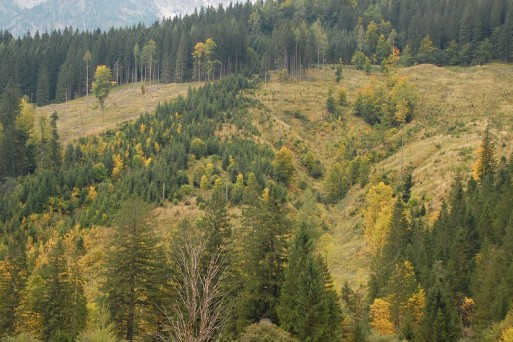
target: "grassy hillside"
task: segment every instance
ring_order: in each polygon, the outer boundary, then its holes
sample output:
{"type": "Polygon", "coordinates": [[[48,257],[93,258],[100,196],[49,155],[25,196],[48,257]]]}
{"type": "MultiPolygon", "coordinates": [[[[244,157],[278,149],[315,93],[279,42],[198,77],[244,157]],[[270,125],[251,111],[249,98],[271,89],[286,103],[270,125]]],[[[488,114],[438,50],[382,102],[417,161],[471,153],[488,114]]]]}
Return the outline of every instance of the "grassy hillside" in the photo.
{"type": "MultiPolygon", "coordinates": [[[[513,67],[501,65],[490,65],[467,68],[440,68],[430,65],[420,65],[398,71],[410,78],[417,88],[419,94],[412,121],[405,128],[404,165],[413,171],[414,181],[412,196],[427,201],[428,214],[435,218],[441,201],[446,197],[454,175],[459,172],[468,176],[482,132],[488,122],[497,140],[498,155],[511,155],[513,132],[513,67]]],[[[384,76],[376,70],[371,76],[347,66],[342,82],[335,83],[334,70],[309,70],[301,81],[278,82],[279,77],[274,74],[272,82],[264,84],[251,95],[263,103],[261,108],[252,110],[253,123],[262,134],[256,138],[275,147],[284,144],[296,153],[296,167],[299,171],[291,189],[292,196],[300,198],[299,186],[303,181],[313,189],[322,193],[324,188],[322,179],[316,180],[308,176],[299,161],[299,146],[307,146],[321,161],[326,170],[338,158],[343,140],[358,141],[358,148],[364,150],[368,148],[366,141],[376,141],[376,134],[368,124],[351,114],[351,103],[355,100],[357,90],[371,80],[382,81],[384,76]],[[335,95],[342,87],[346,90],[349,103],[344,109],[340,120],[336,120],[326,111],[326,99],[330,88],[335,95]]],[[[369,183],[366,188],[353,187],[344,199],[335,205],[319,205],[319,219],[330,228],[320,239],[319,248],[326,256],[338,288],[346,279],[354,285],[366,283],[369,262],[363,239],[362,208],[367,188],[384,173],[391,180],[398,180],[401,154],[399,149],[388,150],[400,140],[400,130],[391,129],[383,134],[383,140],[372,147],[384,156],[380,162],[373,166],[369,183]]],[[[37,110],[49,114],[55,110],[60,114],[59,128],[64,141],[69,141],[79,136],[98,133],[137,116],[146,111],[151,112],[158,103],[186,93],[189,85],[171,85],[146,86],[146,94],[142,96],[140,87],[133,85],[116,88],[107,101],[104,123],[93,96],[72,101],[67,104],[51,105],[37,110]]],[[[198,212],[193,200],[191,206],[169,206],[157,209],[156,215],[160,226],[167,226],[185,216],[195,216],[198,212]]],[[[235,130],[225,127],[221,136],[236,134],[235,130]]]]}
{"type": "MultiPolygon", "coordinates": [[[[414,182],[412,197],[427,200],[428,214],[435,218],[441,201],[447,196],[454,176],[459,172],[468,177],[485,125],[489,123],[497,140],[498,155],[510,155],[513,150],[511,143],[513,136],[513,87],[513,67],[501,65],[490,65],[467,68],[440,68],[430,65],[421,65],[400,70],[401,74],[407,75],[418,89],[418,102],[415,108],[412,122],[405,126],[404,166],[413,169],[414,182]]],[[[344,71],[344,78],[338,85],[334,81],[334,70],[323,72],[311,70],[302,81],[272,82],[264,85],[255,96],[265,103],[265,110],[255,112],[255,122],[263,133],[263,139],[274,145],[285,143],[293,149],[299,139],[318,155],[325,167],[335,161],[342,138],[348,136],[352,139],[372,139],[372,129],[362,120],[351,115],[351,105],[347,107],[342,121],[332,120],[326,110],[326,97],[331,88],[335,94],[341,87],[346,89],[349,102],[354,101],[356,90],[374,78],[378,81],[384,77],[377,72],[368,75],[347,67],[344,71]]],[[[361,224],[362,206],[366,190],[355,186],[340,203],[323,207],[321,217],[333,230],[321,238],[320,248],[325,253],[336,282],[339,286],[344,280],[348,280],[354,285],[366,283],[368,260],[363,240],[363,228],[361,224]]],[[[392,179],[398,179],[401,154],[398,150],[373,167],[373,175],[386,174],[392,179]]],[[[393,129],[385,134],[385,140],[400,141],[400,132],[393,129]]],[[[314,181],[312,185],[322,191],[323,185],[321,181],[314,181]]],[[[303,173],[299,178],[307,178],[303,173]]]]}
{"type": "Polygon", "coordinates": [[[96,134],[115,127],[122,122],[139,117],[142,113],[154,111],[157,104],[186,94],[189,87],[194,87],[198,85],[194,83],[150,85],[146,85],[144,96],[142,93],[140,83],[120,86],[113,89],[106,101],[104,120],[102,117],[101,110],[94,95],[90,94],[89,96],[76,99],[67,103],[54,104],[38,108],[37,113],[43,113],[49,116],[56,110],[59,115],[58,127],[63,142],[68,142],[78,137],[96,134]]]}

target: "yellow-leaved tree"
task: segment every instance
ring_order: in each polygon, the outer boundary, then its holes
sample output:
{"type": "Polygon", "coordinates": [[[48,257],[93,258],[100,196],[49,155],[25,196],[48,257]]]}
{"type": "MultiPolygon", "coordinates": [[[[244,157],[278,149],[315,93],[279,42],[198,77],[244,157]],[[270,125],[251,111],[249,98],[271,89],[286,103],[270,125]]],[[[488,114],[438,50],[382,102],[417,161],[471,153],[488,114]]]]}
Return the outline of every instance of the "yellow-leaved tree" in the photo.
{"type": "Polygon", "coordinates": [[[513,342],[513,327],[509,327],[502,331],[500,342],[513,342]]]}
{"type": "Polygon", "coordinates": [[[92,86],[92,90],[96,97],[101,108],[102,114],[102,119],[104,122],[104,113],[105,101],[109,95],[111,88],[117,83],[112,80],[112,73],[110,68],[104,65],[97,66],[92,86]]]}
{"type": "Polygon", "coordinates": [[[370,316],[371,320],[370,324],[380,335],[384,335],[395,334],[394,326],[392,321],[390,304],[385,300],[380,298],[376,298],[370,307],[370,316]]]}
{"type": "Polygon", "coordinates": [[[482,139],[479,147],[477,151],[477,159],[473,167],[473,176],[475,180],[482,182],[486,177],[491,176],[495,173],[496,166],[495,153],[495,149],[492,137],[488,125],[482,139]]]}
{"type": "Polygon", "coordinates": [[[203,63],[205,55],[205,43],[201,42],[198,42],[195,46],[192,54],[194,61],[194,67],[195,71],[197,71],[198,75],[197,80],[201,82],[201,70],[203,63]]]}
{"type": "Polygon", "coordinates": [[[394,204],[393,193],[393,188],[381,182],[369,190],[366,197],[366,208],[364,212],[364,220],[365,228],[364,237],[367,244],[368,250],[374,256],[382,250],[387,238],[394,204]]]}
{"type": "Polygon", "coordinates": [[[295,168],[293,162],[293,155],[291,151],[286,147],[282,146],[280,150],[276,152],[274,160],[273,159],[274,174],[278,181],[282,182],[287,185],[291,182],[295,172],[295,168]]]}

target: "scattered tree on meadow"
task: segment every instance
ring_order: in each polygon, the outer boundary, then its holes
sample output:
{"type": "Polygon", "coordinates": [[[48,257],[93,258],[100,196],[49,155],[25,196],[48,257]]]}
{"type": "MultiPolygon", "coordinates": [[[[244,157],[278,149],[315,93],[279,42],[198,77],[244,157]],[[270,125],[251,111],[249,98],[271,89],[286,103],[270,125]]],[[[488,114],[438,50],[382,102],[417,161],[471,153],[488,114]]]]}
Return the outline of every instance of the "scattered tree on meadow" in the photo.
{"type": "Polygon", "coordinates": [[[417,61],[420,63],[435,63],[436,59],[436,49],[433,45],[433,43],[430,36],[428,35],[423,38],[420,44],[419,50],[417,56],[417,61]]]}
{"type": "Polygon", "coordinates": [[[351,59],[351,63],[358,69],[356,70],[362,70],[366,61],[366,57],[365,54],[361,51],[357,51],[353,56],[351,59]]]}
{"type": "Polygon", "coordinates": [[[92,90],[96,97],[101,108],[103,121],[104,121],[104,112],[105,102],[112,88],[116,83],[112,79],[112,73],[110,68],[104,65],[99,65],[96,70],[92,86],[92,90]]]}
{"type": "Polygon", "coordinates": [[[495,153],[495,149],[492,136],[490,132],[489,125],[485,130],[484,134],[479,147],[477,151],[477,159],[473,167],[473,175],[475,179],[481,182],[485,181],[487,178],[492,179],[496,169],[495,153]]]}

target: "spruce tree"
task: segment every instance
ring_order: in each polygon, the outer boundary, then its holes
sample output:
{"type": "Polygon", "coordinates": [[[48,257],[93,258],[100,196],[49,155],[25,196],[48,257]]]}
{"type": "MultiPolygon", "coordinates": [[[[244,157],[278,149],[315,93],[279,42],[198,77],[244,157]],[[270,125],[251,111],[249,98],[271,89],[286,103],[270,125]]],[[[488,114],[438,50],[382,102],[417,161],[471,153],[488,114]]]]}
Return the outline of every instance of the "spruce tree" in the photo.
{"type": "Polygon", "coordinates": [[[445,272],[441,264],[437,263],[433,268],[434,280],[430,290],[427,296],[426,310],[421,324],[421,328],[419,332],[419,341],[444,342],[458,341],[460,337],[460,323],[455,305],[451,299],[453,296],[450,294],[445,272]]]}
{"type": "Polygon", "coordinates": [[[39,74],[37,83],[36,102],[37,106],[43,106],[49,103],[50,89],[49,79],[48,76],[48,72],[45,64],[42,63],[39,70],[39,74]]]}
{"type": "Polygon", "coordinates": [[[51,128],[51,141],[50,145],[51,151],[51,158],[52,164],[55,169],[57,169],[62,165],[61,146],[59,140],[59,135],[57,126],[57,122],[59,117],[56,111],[51,115],[51,120],[50,124],[51,128]]]}
{"type": "Polygon", "coordinates": [[[204,232],[207,245],[207,250],[209,255],[212,255],[221,249],[226,251],[231,235],[231,226],[229,220],[228,212],[226,207],[225,190],[223,184],[219,181],[215,185],[211,198],[207,201],[205,215],[201,221],[200,225],[204,232]]]}
{"type": "Polygon", "coordinates": [[[476,163],[474,165],[473,173],[475,178],[482,183],[484,182],[487,183],[493,181],[493,177],[496,171],[495,148],[492,135],[491,134],[489,125],[487,126],[484,133],[480,146],[477,153],[478,154],[476,163]]]}
{"type": "Polygon", "coordinates": [[[280,201],[270,195],[267,188],[261,198],[258,194],[258,186],[255,175],[251,173],[248,177],[248,185],[245,190],[242,228],[244,232],[243,243],[243,260],[244,267],[243,272],[244,276],[242,292],[239,303],[243,327],[249,322],[257,322],[263,318],[267,318],[274,322],[278,321],[276,307],[280,293],[287,250],[286,240],[288,235],[289,225],[285,210],[280,201]]]}
{"type": "Polygon", "coordinates": [[[155,328],[159,314],[159,301],[161,297],[161,288],[164,283],[163,253],[158,243],[158,239],[153,229],[147,222],[151,207],[139,199],[132,197],[124,202],[114,222],[114,232],[107,258],[107,280],[104,288],[109,309],[119,337],[131,341],[145,334],[143,326],[155,328]]]}
{"type": "Polygon", "coordinates": [[[332,341],[337,339],[341,320],[341,316],[336,295],[332,287],[331,278],[325,264],[313,255],[313,244],[305,224],[301,224],[298,232],[293,242],[288,260],[288,266],[285,271],[284,279],[279,304],[277,310],[281,327],[288,331],[301,341],[332,341]]]}
{"type": "Polygon", "coordinates": [[[452,245],[449,251],[448,270],[451,275],[451,285],[452,289],[461,301],[469,292],[470,277],[474,269],[474,259],[479,251],[479,237],[473,217],[473,213],[468,209],[467,200],[461,179],[458,175],[455,181],[451,195],[450,212],[447,224],[450,230],[454,231],[451,243],[452,245]]]}
{"type": "Polygon", "coordinates": [[[41,308],[42,326],[41,335],[44,341],[63,341],[74,340],[85,327],[87,311],[86,310],[86,301],[79,274],[76,268],[72,274],[70,271],[67,259],[65,255],[65,249],[64,242],[59,238],[56,244],[50,253],[49,260],[47,267],[43,268],[41,274],[44,285],[43,295],[40,305],[35,306],[41,308]]]}
{"type": "Polygon", "coordinates": [[[25,236],[20,230],[13,233],[7,240],[7,255],[5,260],[0,260],[0,298],[3,298],[0,301],[0,336],[5,334],[12,335],[15,329],[15,323],[17,318],[16,309],[20,302],[21,298],[21,293],[25,287],[27,279],[27,263],[25,243],[25,236]]]}

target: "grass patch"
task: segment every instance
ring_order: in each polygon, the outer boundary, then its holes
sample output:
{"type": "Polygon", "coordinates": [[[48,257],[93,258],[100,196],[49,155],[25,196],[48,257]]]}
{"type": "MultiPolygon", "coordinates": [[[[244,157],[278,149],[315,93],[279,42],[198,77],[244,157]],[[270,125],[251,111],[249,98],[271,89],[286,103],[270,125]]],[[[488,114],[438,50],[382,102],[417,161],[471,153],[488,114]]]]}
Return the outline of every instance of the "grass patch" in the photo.
{"type": "Polygon", "coordinates": [[[98,134],[116,127],[121,123],[138,117],[145,112],[153,112],[158,104],[175,98],[181,95],[186,95],[189,87],[197,87],[199,83],[146,85],[144,96],[141,92],[140,83],[135,84],[125,85],[114,87],[106,102],[104,119],[102,116],[101,111],[93,94],[70,101],[66,103],[54,104],[37,108],[36,112],[49,116],[56,110],[59,116],[58,127],[62,142],[66,143],[82,136],[98,134]]]}

